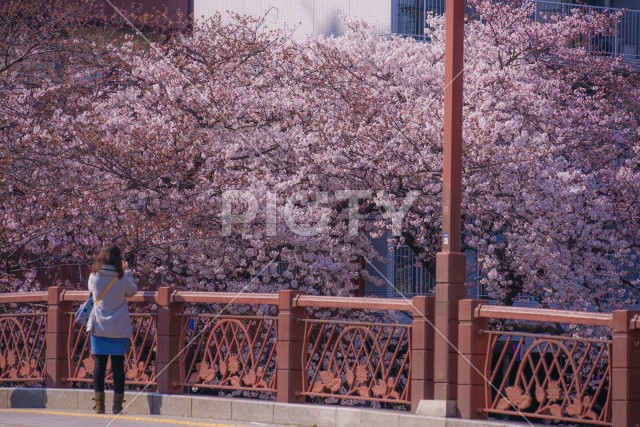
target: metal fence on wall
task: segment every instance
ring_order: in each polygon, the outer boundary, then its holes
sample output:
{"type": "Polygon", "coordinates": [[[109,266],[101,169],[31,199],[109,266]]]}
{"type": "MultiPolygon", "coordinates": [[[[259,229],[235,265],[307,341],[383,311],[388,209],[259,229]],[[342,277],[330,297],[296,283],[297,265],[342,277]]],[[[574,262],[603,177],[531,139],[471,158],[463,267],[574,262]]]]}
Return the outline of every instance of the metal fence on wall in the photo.
{"type": "MultiPolygon", "coordinates": [[[[543,22],[553,16],[566,16],[579,11],[589,14],[606,13],[621,14],[620,21],[617,26],[615,35],[592,34],[585,42],[585,47],[589,52],[616,57],[624,56],[625,60],[636,67],[640,67],[640,10],[620,9],[554,1],[531,0],[536,5],[531,18],[538,22],[543,22]]],[[[393,6],[394,12],[394,21],[393,29],[396,34],[415,38],[419,40],[429,40],[425,34],[426,20],[429,13],[443,14],[445,10],[445,0],[396,0],[393,6]]]]}

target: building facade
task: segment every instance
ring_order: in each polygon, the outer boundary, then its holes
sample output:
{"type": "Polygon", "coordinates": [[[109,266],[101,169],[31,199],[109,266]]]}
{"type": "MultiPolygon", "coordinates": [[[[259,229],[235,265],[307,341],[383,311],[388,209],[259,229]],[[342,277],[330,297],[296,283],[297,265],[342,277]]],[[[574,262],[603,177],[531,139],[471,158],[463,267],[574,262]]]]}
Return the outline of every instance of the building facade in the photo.
{"type": "MultiPolygon", "coordinates": [[[[301,40],[311,35],[340,35],[345,32],[344,19],[365,21],[374,26],[377,33],[382,35],[397,34],[426,41],[425,32],[426,19],[430,13],[441,14],[445,12],[445,0],[193,0],[192,8],[196,22],[219,13],[226,22],[233,20],[233,14],[263,17],[265,29],[287,28],[291,30],[295,39],[301,40]]],[[[587,48],[602,55],[624,56],[625,60],[640,69],[640,0],[588,0],[582,4],[558,0],[531,0],[536,4],[531,18],[540,22],[555,14],[568,15],[576,9],[582,9],[590,13],[622,13],[617,34],[613,36],[594,36],[587,48]]],[[[369,274],[383,279],[383,285],[379,286],[369,282],[364,283],[364,294],[385,297],[398,296],[397,291],[408,297],[433,292],[435,281],[429,270],[420,263],[413,252],[406,246],[396,247],[386,235],[371,242],[382,258],[364,266],[369,274]]],[[[467,255],[467,284],[474,284],[481,276],[476,257],[470,251],[467,255]]],[[[470,297],[488,297],[482,286],[469,286],[470,297]]],[[[532,305],[536,301],[524,298],[519,305],[532,305]]],[[[629,270],[630,275],[640,274],[636,267],[629,270]]]]}
{"type": "MultiPolygon", "coordinates": [[[[260,17],[265,16],[265,28],[290,28],[299,41],[309,35],[342,35],[345,30],[341,17],[365,21],[373,25],[379,34],[399,34],[423,39],[425,35],[425,20],[429,13],[444,13],[446,0],[194,0],[191,6],[196,20],[209,17],[219,12],[225,20],[233,19],[229,13],[246,14],[260,17]]],[[[550,14],[559,14],[566,15],[579,8],[593,13],[610,12],[622,12],[617,35],[608,37],[599,37],[595,35],[589,47],[594,52],[616,56],[624,55],[625,59],[640,68],[640,0],[589,0],[580,3],[557,0],[534,0],[536,7],[531,19],[542,20],[550,14]]]]}

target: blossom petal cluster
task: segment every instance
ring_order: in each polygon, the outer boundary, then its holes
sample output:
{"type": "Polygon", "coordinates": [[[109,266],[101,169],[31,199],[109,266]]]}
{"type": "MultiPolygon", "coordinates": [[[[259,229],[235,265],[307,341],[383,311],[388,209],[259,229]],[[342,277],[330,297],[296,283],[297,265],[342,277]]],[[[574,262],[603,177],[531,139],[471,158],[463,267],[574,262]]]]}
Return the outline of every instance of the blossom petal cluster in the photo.
{"type": "MultiPolygon", "coordinates": [[[[74,262],[88,262],[103,240],[118,239],[148,286],[172,284],[200,290],[271,292],[282,287],[338,296],[352,293],[360,276],[381,283],[363,269],[363,260],[378,258],[371,237],[390,235],[392,214],[378,196],[398,207],[412,190],[419,192],[391,243],[409,246],[429,269],[440,246],[445,18],[430,16],[426,43],[397,36],[382,37],[364,23],[346,22],[349,31],[342,37],[311,37],[299,43],[285,31],[265,30],[263,20],[237,15],[231,24],[216,15],[187,32],[145,39],[130,35],[96,41],[65,38],[66,64],[48,52],[52,72],[36,76],[21,65],[0,70],[2,146],[0,183],[0,256],[7,269],[0,279],[7,290],[26,286],[20,272],[74,262]],[[259,211],[250,222],[234,226],[232,233],[222,233],[223,193],[236,190],[253,194],[259,211]],[[349,233],[349,205],[336,194],[346,189],[369,191],[371,196],[359,200],[359,233],[349,233]],[[319,226],[313,236],[297,234],[287,221],[302,227],[319,226]],[[275,205],[276,233],[265,228],[275,205]],[[302,192],[308,196],[290,204],[291,196],[302,192]],[[75,55],[74,42],[85,50],[75,55]]],[[[466,25],[464,82],[463,247],[477,254],[482,283],[492,296],[509,305],[522,293],[535,296],[542,304],[581,308],[627,303],[618,290],[639,285],[628,273],[640,254],[640,80],[621,61],[587,52],[585,41],[594,34],[613,34],[617,16],[577,13],[533,22],[530,2],[473,1],[466,25]]],[[[29,68],[37,71],[45,52],[29,68]]],[[[240,199],[233,211],[247,208],[240,199]]]]}

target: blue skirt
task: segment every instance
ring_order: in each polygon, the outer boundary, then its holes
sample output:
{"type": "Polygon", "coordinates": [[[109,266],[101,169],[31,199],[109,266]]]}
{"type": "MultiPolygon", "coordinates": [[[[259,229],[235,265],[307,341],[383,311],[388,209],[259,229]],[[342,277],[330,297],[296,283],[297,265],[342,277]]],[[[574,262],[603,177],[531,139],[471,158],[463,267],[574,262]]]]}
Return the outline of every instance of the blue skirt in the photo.
{"type": "Polygon", "coordinates": [[[100,337],[91,335],[91,353],[95,355],[126,355],[129,343],[129,338],[114,338],[100,337]]]}

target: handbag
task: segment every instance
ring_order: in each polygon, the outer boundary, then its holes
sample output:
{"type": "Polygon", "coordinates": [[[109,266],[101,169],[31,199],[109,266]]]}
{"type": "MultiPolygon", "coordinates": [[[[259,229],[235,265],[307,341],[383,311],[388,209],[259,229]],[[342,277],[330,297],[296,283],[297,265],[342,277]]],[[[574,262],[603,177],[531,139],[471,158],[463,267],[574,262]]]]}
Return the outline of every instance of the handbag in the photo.
{"type": "MultiPolygon", "coordinates": [[[[79,325],[84,326],[88,323],[89,317],[94,307],[94,303],[91,292],[88,298],[76,311],[75,314],[75,323],[79,325]]],[[[118,276],[116,275],[106,288],[102,292],[98,297],[95,302],[96,305],[105,295],[118,279],[118,276]]]]}

